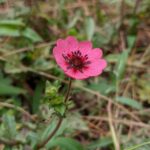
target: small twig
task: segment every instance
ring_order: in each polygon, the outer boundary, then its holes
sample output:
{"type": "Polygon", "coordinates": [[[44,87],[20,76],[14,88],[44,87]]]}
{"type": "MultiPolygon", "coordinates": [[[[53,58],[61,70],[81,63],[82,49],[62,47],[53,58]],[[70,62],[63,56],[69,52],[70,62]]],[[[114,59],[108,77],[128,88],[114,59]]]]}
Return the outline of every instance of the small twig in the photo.
{"type": "Polygon", "coordinates": [[[137,12],[139,5],[140,7],[141,0],[135,0],[135,6],[133,10],[133,11],[134,16],[137,12]]]}
{"type": "Polygon", "coordinates": [[[2,138],[0,138],[0,143],[2,143],[6,145],[13,146],[20,144],[22,144],[22,142],[14,140],[9,140],[2,138]]]}
{"type": "Polygon", "coordinates": [[[125,0],[123,0],[121,1],[120,12],[120,25],[122,25],[124,18],[125,13],[124,15],[125,12],[124,10],[125,8],[125,0]]]}
{"type": "MultiPolygon", "coordinates": [[[[131,120],[125,119],[120,119],[112,118],[112,122],[114,123],[123,124],[127,126],[132,126],[130,125],[135,126],[137,126],[138,127],[150,129],[150,125],[140,122],[136,122],[131,120]]],[[[109,121],[109,118],[108,117],[96,116],[83,116],[83,118],[85,118],[89,120],[99,120],[107,122],[109,121]]]]}

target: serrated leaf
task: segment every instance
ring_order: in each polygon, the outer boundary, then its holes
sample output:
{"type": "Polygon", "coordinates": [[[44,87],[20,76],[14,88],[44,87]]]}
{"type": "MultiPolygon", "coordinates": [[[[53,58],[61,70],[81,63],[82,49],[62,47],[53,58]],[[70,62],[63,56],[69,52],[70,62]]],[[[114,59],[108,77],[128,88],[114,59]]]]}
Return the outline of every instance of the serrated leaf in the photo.
{"type": "Polygon", "coordinates": [[[140,102],[137,101],[133,99],[125,97],[118,97],[116,98],[117,102],[121,102],[119,103],[132,107],[130,108],[141,109],[143,108],[140,102]]]}
{"type": "Polygon", "coordinates": [[[60,105],[55,105],[53,106],[55,111],[61,116],[64,116],[66,111],[66,106],[63,104],[58,104],[60,105]]]}

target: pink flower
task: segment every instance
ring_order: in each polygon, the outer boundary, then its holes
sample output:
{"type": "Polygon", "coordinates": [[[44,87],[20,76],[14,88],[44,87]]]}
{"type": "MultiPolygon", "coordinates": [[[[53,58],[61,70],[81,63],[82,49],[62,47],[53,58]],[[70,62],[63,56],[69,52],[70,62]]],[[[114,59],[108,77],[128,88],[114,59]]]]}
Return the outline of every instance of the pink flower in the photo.
{"type": "Polygon", "coordinates": [[[69,77],[76,79],[81,79],[79,80],[85,79],[91,77],[100,75],[106,67],[107,66],[106,59],[105,61],[102,57],[102,50],[99,48],[92,48],[92,44],[90,41],[86,41],[78,42],[74,37],[70,36],[63,40],[61,39],[57,40],[57,43],[53,50],[53,54],[55,58],[57,63],[64,71],[69,77]]]}

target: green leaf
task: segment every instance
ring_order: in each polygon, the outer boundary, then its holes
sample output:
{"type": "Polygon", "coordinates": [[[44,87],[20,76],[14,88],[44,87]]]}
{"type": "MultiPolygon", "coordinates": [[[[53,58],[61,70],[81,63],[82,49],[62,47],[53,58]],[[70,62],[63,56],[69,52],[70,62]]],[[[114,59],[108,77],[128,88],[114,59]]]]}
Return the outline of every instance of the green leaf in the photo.
{"type": "Polygon", "coordinates": [[[69,29],[74,27],[79,19],[81,15],[81,12],[79,11],[77,11],[74,16],[75,17],[70,19],[72,20],[70,21],[67,28],[69,29]]]}
{"type": "Polygon", "coordinates": [[[109,62],[117,62],[119,58],[119,54],[110,54],[106,56],[106,60],[109,62]]]}
{"type": "Polygon", "coordinates": [[[3,36],[11,36],[16,37],[20,36],[20,30],[24,28],[25,26],[25,25],[22,21],[21,19],[7,20],[8,19],[4,20],[0,20],[0,35],[3,36]]]}
{"type": "Polygon", "coordinates": [[[10,80],[2,77],[0,77],[0,95],[15,95],[23,93],[25,93],[25,90],[22,89],[11,85],[10,80]]]}
{"type": "Polygon", "coordinates": [[[4,68],[6,73],[9,73],[9,74],[17,74],[18,73],[29,71],[26,68],[23,67],[19,64],[20,63],[13,59],[10,62],[7,62],[5,63],[5,68],[4,68]],[[15,61],[16,61],[16,62],[15,61]]]}
{"type": "Polygon", "coordinates": [[[97,83],[92,83],[87,87],[95,91],[97,91],[101,93],[102,94],[107,95],[108,93],[115,92],[116,89],[114,85],[109,83],[105,80],[101,80],[97,83]]]}
{"type": "Polygon", "coordinates": [[[94,47],[101,47],[105,44],[107,44],[109,40],[108,39],[108,38],[103,35],[100,34],[96,32],[95,35],[94,35],[92,40],[93,42],[94,47]]]}
{"type": "Polygon", "coordinates": [[[16,26],[22,27],[20,26],[24,27],[25,25],[22,21],[21,19],[16,19],[12,20],[8,19],[10,20],[5,19],[7,20],[0,20],[0,26],[11,26],[18,27],[16,26]]]}
{"type": "Polygon", "coordinates": [[[107,147],[113,143],[113,142],[111,138],[106,137],[104,138],[103,138],[93,142],[87,146],[87,149],[92,150],[99,148],[102,148],[107,147]]]}
{"type": "Polygon", "coordinates": [[[116,73],[115,71],[116,75],[116,76],[118,80],[122,79],[124,74],[125,68],[127,62],[128,56],[128,50],[123,50],[123,51],[120,56],[116,67],[116,73]]]}
{"type": "Polygon", "coordinates": [[[140,88],[137,89],[137,91],[139,95],[141,101],[148,101],[146,102],[150,103],[150,93],[149,95],[150,91],[150,80],[149,79],[150,77],[146,77],[148,78],[138,80],[137,83],[137,84],[140,88]]]}
{"type": "Polygon", "coordinates": [[[31,40],[33,42],[41,42],[42,40],[42,39],[34,30],[30,28],[26,28],[26,29],[22,31],[22,35],[27,38],[31,40]]]}
{"type": "MultiPolygon", "coordinates": [[[[51,120],[51,122],[48,126],[43,132],[42,130],[42,135],[40,137],[41,142],[42,141],[47,138],[50,133],[55,129],[57,122],[58,124],[58,119],[54,118],[51,120]]],[[[57,136],[62,134],[64,130],[65,128],[66,130],[66,126],[64,126],[64,122],[65,124],[64,120],[63,123],[62,123],[60,128],[58,129],[57,133],[53,136],[52,140],[57,136]]]]}
{"type": "Polygon", "coordinates": [[[130,50],[131,52],[131,50],[134,45],[136,40],[136,36],[128,36],[127,38],[128,46],[130,50]]]}
{"type": "Polygon", "coordinates": [[[32,108],[34,113],[38,112],[40,103],[40,101],[42,98],[43,91],[45,86],[45,82],[41,81],[37,84],[35,91],[34,90],[34,94],[32,102],[32,108]]]}
{"type": "Polygon", "coordinates": [[[46,149],[54,148],[55,147],[59,147],[60,149],[61,150],[84,150],[83,146],[77,141],[73,139],[69,138],[59,137],[57,138],[56,138],[52,141],[48,143],[46,147],[48,148],[46,149]]]}
{"type": "Polygon", "coordinates": [[[88,40],[91,40],[94,34],[95,26],[95,24],[93,19],[94,18],[88,17],[85,22],[85,27],[86,33],[88,40]]]}
{"type": "Polygon", "coordinates": [[[22,21],[21,19],[15,19],[17,20],[13,19],[15,20],[1,20],[0,23],[0,35],[3,36],[8,36],[17,37],[21,36],[25,37],[29,39],[33,42],[41,42],[42,40],[42,39],[34,30],[30,28],[25,26],[25,25],[22,21]]]}
{"type": "Polygon", "coordinates": [[[17,28],[13,27],[1,26],[0,27],[0,36],[9,36],[16,37],[20,36],[20,32],[17,28]]]}
{"type": "Polygon", "coordinates": [[[125,97],[117,97],[116,100],[122,104],[129,106],[136,109],[142,109],[143,108],[140,102],[137,101],[133,99],[125,97]]]}
{"type": "Polygon", "coordinates": [[[30,142],[32,147],[36,146],[37,143],[40,137],[39,136],[36,132],[29,132],[27,137],[27,141],[29,141],[30,142]]]}
{"type": "Polygon", "coordinates": [[[5,130],[6,134],[4,135],[7,135],[8,138],[13,139],[16,137],[17,133],[16,129],[16,125],[15,118],[13,116],[9,115],[4,115],[3,117],[3,121],[5,128],[5,130]]]}
{"type": "Polygon", "coordinates": [[[59,115],[64,116],[66,111],[66,106],[64,104],[61,104],[53,106],[55,111],[59,114],[59,115]]]}

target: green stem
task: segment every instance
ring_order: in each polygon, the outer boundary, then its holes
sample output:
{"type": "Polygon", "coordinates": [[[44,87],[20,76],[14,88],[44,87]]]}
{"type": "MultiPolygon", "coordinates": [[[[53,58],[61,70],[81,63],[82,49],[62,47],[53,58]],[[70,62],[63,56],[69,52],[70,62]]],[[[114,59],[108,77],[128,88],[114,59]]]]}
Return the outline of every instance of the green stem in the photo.
{"type": "Polygon", "coordinates": [[[150,144],[150,141],[146,142],[145,142],[141,144],[136,145],[130,148],[124,149],[127,150],[133,150],[138,148],[142,146],[150,144]]]}
{"type": "MultiPolygon", "coordinates": [[[[55,128],[47,138],[42,142],[37,145],[37,150],[38,150],[43,147],[49,142],[59,129],[62,123],[63,119],[64,118],[60,117],[59,118],[58,122],[55,128]]],[[[65,105],[66,104],[69,97],[69,95],[71,88],[72,81],[70,77],[69,80],[69,82],[68,87],[64,101],[65,105]]]]}
{"type": "Polygon", "coordinates": [[[69,77],[69,82],[68,87],[65,98],[64,102],[67,103],[67,102],[71,88],[72,83],[72,79],[70,78],[69,77]]]}

